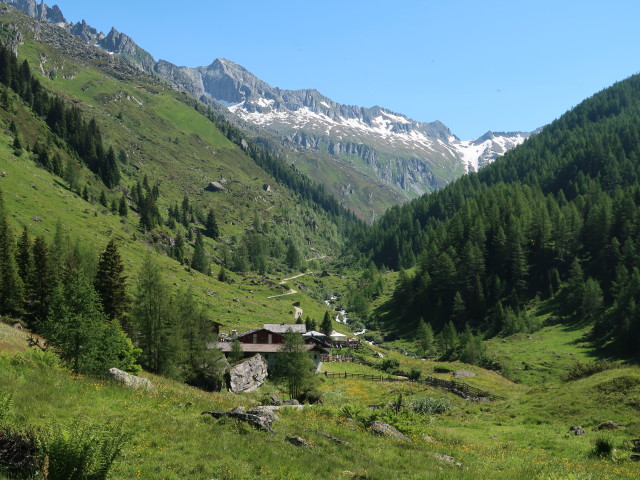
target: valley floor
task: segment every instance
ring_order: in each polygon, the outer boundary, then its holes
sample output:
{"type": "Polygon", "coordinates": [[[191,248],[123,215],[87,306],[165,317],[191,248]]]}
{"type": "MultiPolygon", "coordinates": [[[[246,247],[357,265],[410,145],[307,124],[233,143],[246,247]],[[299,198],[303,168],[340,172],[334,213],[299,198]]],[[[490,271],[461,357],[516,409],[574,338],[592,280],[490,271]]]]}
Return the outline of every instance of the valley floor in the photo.
{"type": "MultiPolygon", "coordinates": [[[[377,382],[323,377],[324,405],[281,412],[271,435],[232,421],[214,419],[199,414],[207,410],[227,410],[239,405],[247,407],[258,404],[264,394],[277,388],[270,383],[252,394],[207,393],[158,377],[145,374],[156,386],[155,394],[129,390],[105,381],[72,375],[54,362],[51,356],[35,350],[26,353],[24,333],[0,324],[0,374],[3,392],[12,392],[14,402],[8,420],[15,425],[71,426],[73,421],[91,424],[120,423],[131,436],[109,478],[186,479],[341,479],[467,479],[490,478],[529,479],[610,479],[637,478],[640,474],[640,464],[630,461],[631,439],[640,437],[640,368],[613,369],[571,383],[550,382],[532,387],[516,384],[477,367],[453,363],[443,365],[478,373],[468,383],[504,396],[504,400],[480,403],[466,401],[449,393],[407,382],[377,382]],[[363,420],[375,418],[366,405],[384,405],[400,398],[405,404],[423,397],[445,399],[452,408],[441,414],[417,416],[401,409],[396,415],[379,408],[378,419],[394,425],[412,440],[408,442],[374,435],[363,420]],[[604,460],[590,454],[597,438],[607,438],[616,448],[610,458],[604,460]],[[616,422],[624,428],[611,431],[597,431],[597,426],[606,421],[616,422]],[[310,446],[300,448],[289,443],[288,437],[302,437],[310,446]],[[568,430],[571,425],[581,425],[587,433],[578,437],[568,430]]],[[[326,371],[364,373],[381,372],[361,364],[332,363],[323,365],[326,371]]],[[[432,376],[435,362],[420,361],[422,374],[432,376]]]]}

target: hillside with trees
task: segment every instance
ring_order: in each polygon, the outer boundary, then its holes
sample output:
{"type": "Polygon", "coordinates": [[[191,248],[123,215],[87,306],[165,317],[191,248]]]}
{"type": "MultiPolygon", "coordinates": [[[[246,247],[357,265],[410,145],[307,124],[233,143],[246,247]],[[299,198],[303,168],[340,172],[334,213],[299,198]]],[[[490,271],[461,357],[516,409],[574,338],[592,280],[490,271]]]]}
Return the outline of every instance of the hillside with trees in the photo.
{"type": "Polygon", "coordinates": [[[593,324],[592,340],[599,345],[609,344],[619,356],[635,356],[640,346],[640,321],[636,311],[640,295],[640,260],[637,241],[640,227],[640,76],[633,76],[589,98],[490,166],[462,178],[438,192],[392,209],[370,229],[359,232],[351,248],[379,266],[402,271],[393,299],[386,307],[385,321],[410,335],[418,329],[421,318],[440,333],[449,322],[460,333],[467,325],[488,335],[533,331],[540,326],[527,313],[531,306],[544,299],[553,299],[553,311],[564,321],[593,324]],[[414,273],[402,272],[415,266],[414,273]]]}

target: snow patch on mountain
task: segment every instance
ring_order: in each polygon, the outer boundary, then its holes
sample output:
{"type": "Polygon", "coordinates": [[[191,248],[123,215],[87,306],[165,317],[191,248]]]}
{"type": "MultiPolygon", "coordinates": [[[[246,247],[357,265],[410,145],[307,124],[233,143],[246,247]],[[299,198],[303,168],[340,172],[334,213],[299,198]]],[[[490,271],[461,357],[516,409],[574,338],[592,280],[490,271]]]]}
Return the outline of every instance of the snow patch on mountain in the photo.
{"type": "MultiPolygon", "coordinates": [[[[258,98],[251,100],[250,104],[263,107],[259,110],[246,108],[247,100],[230,106],[229,110],[247,122],[264,127],[270,127],[276,130],[282,127],[313,132],[330,137],[333,132],[340,141],[343,137],[366,138],[377,141],[382,141],[389,145],[423,152],[446,151],[448,155],[459,160],[467,172],[477,171],[510,149],[522,143],[530,134],[521,132],[509,133],[497,133],[489,132],[478,139],[463,141],[450,134],[445,140],[431,137],[420,130],[419,124],[403,116],[392,113],[384,109],[379,109],[379,114],[373,118],[367,119],[360,117],[330,116],[321,110],[315,111],[306,106],[297,109],[273,108],[276,102],[271,99],[258,98]]],[[[322,101],[318,104],[330,108],[326,102],[322,101]]]]}

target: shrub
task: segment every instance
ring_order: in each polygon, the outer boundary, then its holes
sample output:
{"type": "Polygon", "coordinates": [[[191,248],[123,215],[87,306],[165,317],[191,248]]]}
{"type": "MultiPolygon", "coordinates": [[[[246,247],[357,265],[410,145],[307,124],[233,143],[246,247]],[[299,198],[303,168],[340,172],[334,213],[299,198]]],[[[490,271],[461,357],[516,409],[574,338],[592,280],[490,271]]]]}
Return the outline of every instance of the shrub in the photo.
{"type": "Polygon", "coordinates": [[[362,404],[345,404],[340,410],[340,416],[347,418],[351,418],[355,420],[364,421],[370,417],[370,411],[362,404]]]}
{"type": "Polygon", "coordinates": [[[599,437],[595,439],[594,447],[590,453],[594,456],[602,458],[611,458],[614,450],[613,440],[605,437],[599,437]]]}
{"type": "Polygon", "coordinates": [[[12,478],[29,478],[35,475],[38,469],[37,444],[36,437],[34,432],[21,432],[9,427],[4,428],[0,426],[0,472],[5,474],[12,478]]]}
{"type": "Polygon", "coordinates": [[[411,409],[417,413],[428,415],[440,414],[453,409],[450,401],[444,398],[439,398],[425,397],[423,398],[415,399],[410,404],[411,409]]]}
{"type": "Polygon", "coordinates": [[[85,423],[73,422],[67,430],[56,426],[38,437],[38,448],[42,463],[47,466],[48,473],[47,480],[103,480],[107,478],[109,471],[124,445],[128,439],[128,435],[123,432],[121,425],[97,425],[85,423]]]}
{"type": "Polygon", "coordinates": [[[387,372],[392,371],[398,368],[399,366],[399,361],[395,359],[391,358],[389,358],[382,361],[380,367],[383,370],[387,372]]]}
{"type": "Polygon", "coordinates": [[[416,368],[412,368],[408,376],[409,380],[418,381],[421,376],[422,372],[418,369],[416,368]]]}
{"type": "Polygon", "coordinates": [[[565,378],[568,381],[579,380],[577,379],[585,378],[609,369],[618,368],[618,364],[604,360],[600,360],[595,362],[583,362],[577,361],[569,370],[565,378]]]}
{"type": "Polygon", "coordinates": [[[322,404],[322,398],[323,394],[318,388],[314,387],[312,388],[304,390],[299,397],[298,400],[303,403],[316,404],[322,404]]]}

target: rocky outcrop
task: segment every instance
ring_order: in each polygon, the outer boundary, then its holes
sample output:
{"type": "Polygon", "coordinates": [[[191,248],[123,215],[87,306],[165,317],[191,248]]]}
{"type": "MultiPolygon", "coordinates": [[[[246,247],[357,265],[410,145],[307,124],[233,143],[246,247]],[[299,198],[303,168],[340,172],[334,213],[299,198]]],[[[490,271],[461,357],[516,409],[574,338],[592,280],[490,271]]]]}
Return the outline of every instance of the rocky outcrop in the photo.
{"type": "Polygon", "coordinates": [[[229,389],[232,393],[250,392],[262,386],[267,376],[267,364],[260,354],[257,354],[250,359],[231,368],[230,372],[229,389]]]}
{"type": "Polygon", "coordinates": [[[433,453],[434,457],[444,462],[457,466],[457,467],[461,467],[462,465],[461,463],[455,460],[455,458],[447,455],[437,453],[433,453]]]}
{"type": "Polygon", "coordinates": [[[14,0],[14,6],[28,15],[35,18],[38,14],[38,6],[35,0],[14,0]]]}
{"type": "Polygon", "coordinates": [[[69,33],[75,36],[88,43],[92,44],[96,44],[103,38],[103,34],[99,33],[96,29],[87,24],[84,19],[80,22],[69,26],[69,33]]]}
{"type": "Polygon", "coordinates": [[[602,423],[596,428],[599,430],[612,430],[619,429],[623,428],[623,427],[615,422],[611,421],[607,421],[602,423]]]}
{"type": "Polygon", "coordinates": [[[136,389],[140,389],[152,392],[154,391],[154,387],[152,383],[147,379],[133,375],[123,371],[116,368],[111,368],[108,372],[110,378],[116,382],[121,384],[129,388],[136,389]]]}
{"type": "Polygon", "coordinates": [[[58,24],[66,24],[67,22],[62,12],[57,4],[52,7],[47,7],[46,16],[47,20],[53,23],[58,24]]]}
{"type": "Polygon", "coordinates": [[[571,426],[569,429],[569,430],[574,432],[575,435],[584,435],[585,433],[584,429],[580,426],[571,426]]]}
{"type": "Polygon", "coordinates": [[[245,412],[243,408],[236,408],[228,412],[220,411],[206,411],[201,413],[201,415],[210,415],[214,418],[219,419],[219,418],[228,417],[236,419],[240,421],[246,422],[258,429],[271,433],[274,433],[271,427],[272,426],[273,418],[267,415],[245,412]]]}
{"type": "Polygon", "coordinates": [[[402,441],[408,442],[412,441],[408,437],[403,434],[394,427],[386,423],[375,421],[370,424],[369,428],[375,433],[379,435],[391,438],[402,441]]]}
{"type": "Polygon", "coordinates": [[[299,436],[287,436],[286,439],[288,442],[295,446],[302,447],[311,447],[312,445],[307,441],[301,437],[299,436]]]}
{"type": "Polygon", "coordinates": [[[118,32],[114,27],[110,31],[99,43],[101,47],[110,52],[125,55],[130,62],[143,71],[150,72],[154,71],[155,61],[149,53],[139,47],[128,35],[118,32]]]}

